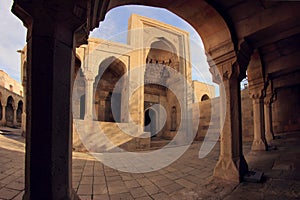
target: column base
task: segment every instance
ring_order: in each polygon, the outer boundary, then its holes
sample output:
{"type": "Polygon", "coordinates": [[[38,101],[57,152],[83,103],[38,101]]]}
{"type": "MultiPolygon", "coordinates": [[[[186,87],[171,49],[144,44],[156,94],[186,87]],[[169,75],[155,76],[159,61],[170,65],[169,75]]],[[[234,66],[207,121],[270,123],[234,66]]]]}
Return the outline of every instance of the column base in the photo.
{"type": "Polygon", "coordinates": [[[248,172],[248,166],[244,156],[238,157],[239,158],[222,157],[220,156],[219,160],[216,165],[213,176],[219,178],[224,179],[230,181],[237,182],[241,182],[242,180],[243,175],[247,172],[248,172]]]}
{"type": "Polygon", "coordinates": [[[274,134],[272,132],[268,131],[269,132],[265,132],[265,136],[268,144],[270,144],[273,139],[274,141],[274,134]]]}
{"type": "Polygon", "coordinates": [[[264,141],[261,139],[259,140],[254,140],[252,144],[251,150],[256,151],[264,151],[268,150],[268,144],[264,141]]]}
{"type": "MultiPolygon", "coordinates": [[[[77,193],[76,193],[74,189],[72,189],[70,196],[62,198],[62,199],[67,200],[80,200],[80,198],[77,193]]],[[[22,198],[22,200],[30,200],[32,199],[29,194],[25,192],[22,198]]]]}
{"type": "Polygon", "coordinates": [[[85,115],[84,118],[84,120],[91,121],[93,120],[93,117],[90,115],[85,115]]]}

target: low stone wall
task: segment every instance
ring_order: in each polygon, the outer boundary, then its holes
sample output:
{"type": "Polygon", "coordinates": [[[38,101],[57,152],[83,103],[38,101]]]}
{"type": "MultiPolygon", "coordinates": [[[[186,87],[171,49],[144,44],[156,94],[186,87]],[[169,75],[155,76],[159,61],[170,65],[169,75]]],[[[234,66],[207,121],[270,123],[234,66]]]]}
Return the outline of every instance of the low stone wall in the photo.
{"type": "MultiPolygon", "coordinates": [[[[195,112],[193,112],[193,124],[196,124],[197,117],[199,120],[198,126],[194,125],[194,129],[198,128],[197,134],[195,140],[203,140],[206,134],[208,129],[214,132],[220,133],[220,117],[219,113],[220,109],[220,97],[215,98],[204,101],[198,103],[193,105],[194,111],[197,105],[199,108],[200,116],[195,112]]],[[[251,97],[250,99],[248,89],[241,90],[241,101],[242,123],[242,128],[243,140],[253,140],[253,111],[251,97]]]]}

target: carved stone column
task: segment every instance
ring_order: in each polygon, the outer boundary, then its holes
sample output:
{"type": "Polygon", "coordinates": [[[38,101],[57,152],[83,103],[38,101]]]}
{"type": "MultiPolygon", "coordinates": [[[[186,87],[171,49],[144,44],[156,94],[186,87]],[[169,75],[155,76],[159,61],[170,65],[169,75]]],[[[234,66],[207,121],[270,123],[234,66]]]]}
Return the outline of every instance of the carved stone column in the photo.
{"type": "Polygon", "coordinates": [[[22,132],[21,133],[24,138],[26,134],[26,111],[25,113],[26,105],[26,101],[24,100],[22,111],[21,127],[21,129],[22,132]]]}
{"type": "Polygon", "coordinates": [[[264,122],[264,112],[263,99],[265,95],[265,78],[262,64],[260,56],[258,52],[259,51],[255,51],[252,57],[247,70],[248,74],[249,90],[250,96],[252,99],[253,111],[254,133],[254,138],[252,146],[252,150],[267,150],[268,145],[267,144],[265,137],[264,122]]]}
{"type": "Polygon", "coordinates": [[[2,116],[1,125],[4,126],[6,125],[6,111],[5,113],[6,109],[6,104],[2,104],[2,116]]]}
{"type": "Polygon", "coordinates": [[[253,112],[254,132],[254,138],[253,143],[251,149],[254,150],[267,150],[268,146],[265,138],[265,134],[264,129],[265,131],[264,122],[264,104],[262,91],[257,91],[257,93],[251,95],[252,99],[253,108],[253,112]]]}
{"type": "Polygon", "coordinates": [[[12,10],[24,23],[28,29],[27,36],[27,75],[26,102],[26,143],[25,166],[25,192],[22,200],[69,200],[78,199],[72,187],[72,128],[71,105],[71,86],[75,65],[75,33],[86,21],[85,11],[82,6],[77,5],[78,1],[33,1],[18,0],[14,2],[12,10]]]}
{"type": "Polygon", "coordinates": [[[242,144],[241,112],[240,82],[238,77],[239,75],[239,65],[234,65],[230,62],[217,67],[220,74],[220,100],[221,114],[220,118],[221,124],[221,131],[220,152],[219,161],[218,161],[214,170],[214,176],[224,179],[237,182],[241,181],[242,176],[248,171],[248,166],[243,155],[242,144]]]}
{"type": "Polygon", "coordinates": [[[13,126],[16,126],[17,124],[17,106],[14,106],[13,109],[13,126]]]}
{"type": "Polygon", "coordinates": [[[272,108],[271,106],[273,102],[273,95],[271,87],[271,85],[269,85],[267,89],[267,93],[264,99],[264,113],[265,131],[265,137],[267,141],[268,144],[272,143],[271,142],[274,138],[273,128],[272,121],[272,108]]]}
{"type": "Polygon", "coordinates": [[[93,72],[88,71],[86,72],[85,73],[85,98],[86,96],[85,103],[85,113],[84,120],[93,120],[93,101],[94,103],[93,96],[93,89],[94,77],[92,73],[93,72]]]}

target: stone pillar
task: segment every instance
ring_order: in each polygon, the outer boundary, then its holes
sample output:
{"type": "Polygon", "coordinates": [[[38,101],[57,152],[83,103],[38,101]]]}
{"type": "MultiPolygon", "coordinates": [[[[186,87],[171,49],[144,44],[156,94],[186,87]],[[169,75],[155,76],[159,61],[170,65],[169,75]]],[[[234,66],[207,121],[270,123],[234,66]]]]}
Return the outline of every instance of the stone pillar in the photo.
{"type": "Polygon", "coordinates": [[[94,98],[93,89],[94,78],[92,72],[88,71],[86,72],[85,73],[85,113],[84,120],[93,120],[93,101],[94,103],[93,96],[94,98]]]}
{"type": "Polygon", "coordinates": [[[242,144],[241,112],[240,82],[238,77],[239,75],[239,65],[231,65],[231,63],[227,63],[219,67],[220,79],[220,100],[221,118],[220,116],[221,128],[220,153],[219,159],[214,170],[214,176],[220,178],[225,179],[231,181],[237,182],[241,181],[242,177],[248,170],[248,166],[245,159],[243,155],[242,144]]]}
{"type": "Polygon", "coordinates": [[[265,131],[265,137],[267,141],[267,142],[269,145],[274,138],[273,128],[272,123],[272,108],[271,106],[272,102],[272,98],[274,98],[270,95],[267,95],[264,99],[264,113],[265,131]]]}
{"type": "Polygon", "coordinates": [[[252,95],[253,112],[254,132],[254,138],[251,150],[267,150],[268,145],[267,144],[265,137],[265,134],[264,129],[265,131],[264,122],[264,106],[263,95],[260,93],[262,92],[257,92],[257,93],[252,95]]]}
{"type": "Polygon", "coordinates": [[[13,109],[13,126],[17,126],[17,106],[14,106],[13,109]]]}
{"type": "Polygon", "coordinates": [[[77,199],[76,194],[72,188],[72,128],[71,105],[71,86],[75,65],[75,41],[74,32],[87,21],[84,13],[83,8],[76,5],[76,1],[64,1],[63,3],[52,1],[48,2],[34,1],[14,1],[12,11],[20,18],[21,18],[28,29],[27,36],[27,71],[26,106],[26,143],[25,166],[25,192],[22,200],[66,200],[77,199]]]}
{"type": "Polygon", "coordinates": [[[6,104],[2,104],[2,116],[1,125],[4,126],[6,125],[6,111],[5,113],[6,109],[6,104]]]}
{"type": "Polygon", "coordinates": [[[26,135],[26,116],[25,107],[25,103],[23,103],[22,117],[21,126],[21,133],[24,138],[26,135]]]}

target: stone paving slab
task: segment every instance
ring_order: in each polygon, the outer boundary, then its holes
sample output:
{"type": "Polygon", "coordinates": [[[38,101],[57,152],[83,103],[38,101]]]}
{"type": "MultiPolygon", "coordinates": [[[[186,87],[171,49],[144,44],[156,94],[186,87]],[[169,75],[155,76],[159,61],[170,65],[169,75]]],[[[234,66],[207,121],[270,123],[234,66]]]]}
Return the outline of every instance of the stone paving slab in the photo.
{"type": "MultiPolygon", "coordinates": [[[[96,160],[89,154],[76,152],[73,153],[73,187],[81,199],[97,200],[114,199],[181,199],[230,199],[300,199],[300,175],[299,171],[300,167],[300,151],[299,147],[300,141],[300,133],[283,134],[278,140],[273,141],[272,145],[276,146],[275,150],[259,152],[254,152],[250,151],[251,143],[245,143],[244,146],[245,157],[251,170],[257,170],[265,172],[264,182],[260,183],[245,183],[238,184],[213,179],[212,175],[214,167],[218,159],[219,151],[219,144],[216,145],[211,153],[204,160],[197,157],[201,142],[196,142],[189,148],[185,154],[169,166],[157,171],[146,173],[129,173],[118,171],[104,165],[100,162],[96,160]]],[[[24,139],[21,137],[16,137],[17,134],[0,135],[0,200],[21,199],[24,192],[24,139]]]]}

